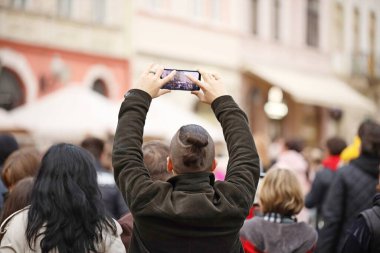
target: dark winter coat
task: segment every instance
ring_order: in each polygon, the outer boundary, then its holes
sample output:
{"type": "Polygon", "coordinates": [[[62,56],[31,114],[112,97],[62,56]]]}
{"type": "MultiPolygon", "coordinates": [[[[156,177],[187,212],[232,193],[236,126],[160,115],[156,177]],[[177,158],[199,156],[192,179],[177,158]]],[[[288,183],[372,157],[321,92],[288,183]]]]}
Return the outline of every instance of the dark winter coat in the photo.
{"type": "Polygon", "coordinates": [[[359,216],[354,222],[348,234],[348,236],[343,247],[342,253],[355,253],[359,252],[364,253],[376,253],[380,252],[380,194],[379,192],[374,199],[373,207],[362,212],[359,216]]]}
{"type": "Polygon", "coordinates": [[[109,215],[115,219],[119,219],[123,215],[129,212],[128,208],[118,188],[117,187],[112,173],[106,170],[101,166],[100,162],[97,161],[96,165],[97,175],[97,179],[103,202],[109,215]]]}
{"type": "Polygon", "coordinates": [[[253,203],[259,176],[259,159],[248,124],[246,116],[230,96],[223,96],[216,99],[212,104],[212,108],[223,129],[229,155],[229,160],[225,182],[215,182],[213,174],[208,172],[184,174],[170,178],[168,182],[152,181],[147,170],[144,165],[141,147],[143,139],[143,130],[146,116],[152,98],[146,92],[139,90],[130,90],[121,106],[113,151],[113,162],[115,178],[121,191],[129,203],[130,210],[134,218],[133,232],[129,252],[210,252],[227,253],[242,252],[242,247],[239,238],[239,231],[253,203]]]}
{"type": "Polygon", "coordinates": [[[334,179],[336,171],[334,171],[328,168],[323,168],[317,172],[312,185],[310,192],[306,195],[305,200],[305,207],[310,208],[317,208],[317,229],[321,229],[321,225],[324,221],[322,209],[323,204],[325,201],[329,188],[331,184],[334,179]]]}
{"type": "Polygon", "coordinates": [[[329,190],[327,198],[323,210],[325,221],[325,225],[320,232],[316,251],[325,253],[334,252],[340,252],[345,240],[346,233],[351,226],[353,221],[360,212],[371,207],[373,197],[376,192],[376,186],[378,182],[378,178],[380,159],[376,157],[372,157],[365,155],[361,155],[358,159],[354,160],[348,165],[341,168],[336,172],[335,178],[329,190]]]}

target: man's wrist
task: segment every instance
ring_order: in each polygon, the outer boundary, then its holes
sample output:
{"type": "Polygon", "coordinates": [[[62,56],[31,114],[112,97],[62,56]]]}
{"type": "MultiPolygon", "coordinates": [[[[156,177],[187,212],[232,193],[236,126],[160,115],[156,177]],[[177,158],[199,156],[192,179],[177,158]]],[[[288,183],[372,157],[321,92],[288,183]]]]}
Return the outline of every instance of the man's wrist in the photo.
{"type": "Polygon", "coordinates": [[[134,88],[135,89],[131,89],[124,94],[124,97],[125,99],[129,97],[133,97],[137,96],[142,97],[149,100],[152,100],[152,98],[150,94],[143,90],[142,89],[134,88]]]}

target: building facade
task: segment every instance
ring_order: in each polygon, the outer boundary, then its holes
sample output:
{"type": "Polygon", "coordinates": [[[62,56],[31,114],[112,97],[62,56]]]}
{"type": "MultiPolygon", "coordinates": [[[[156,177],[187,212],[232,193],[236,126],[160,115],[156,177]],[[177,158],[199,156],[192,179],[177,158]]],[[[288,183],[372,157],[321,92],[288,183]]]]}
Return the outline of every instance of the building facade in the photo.
{"type": "Polygon", "coordinates": [[[81,85],[90,87],[96,91],[112,99],[118,99],[128,87],[130,82],[129,41],[126,21],[124,14],[128,8],[127,4],[123,0],[107,1],[98,1],[84,0],[80,1],[66,0],[0,0],[0,64],[1,68],[0,77],[0,105],[3,109],[10,110],[23,104],[31,102],[43,96],[68,85],[81,85]]]}
{"type": "MultiPolygon", "coordinates": [[[[320,0],[143,0],[136,1],[111,0],[0,0],[0,107],[10,110],[24,103],[30,102],[65,86],[74,84],[90,87],[109,98],[117,100],[134,82],[145,67],[152,62],[171,68],[195,70],[199,68],[220,73],[223,77],[229,91],[248,114],[254,135],[262,137],[266,143],[279,136],[288,137],[301,137],[311,144],[320,144],[329,136],[338,134],[349,139],[355,134],[358,125],[364,118],[375,117],[380,108],[372,101],[379,101],[380,4],[378,0],[336,0],[332,1],[320,0]]],[[[195,111],[213,123],[217,123],[209,106],[205,106],[187,92],[174,92],[161,99],[169,100],[178,108],[188,111],[195,111]]]]}
{"type": "MultiPolygon", "coordinates": [[[[131,23],[133,78],[137,76],[149,62],[158,62],[170,68],[191,69],[202,68],[221,73],[230,91],[249,115],[253,132],[267,141],[279,136],[288,137],[301,137],[311,144],[318,145],[331,135],[338,134],[348,139],[353,136],[360,121],[368,117],[375,117],[377,107],[373,102],[350,86],[351,75],[343,75],[341,69],[347,69],[345,55],[351,60],[351,51],[343,51],[343,56],[337,56],[336,47],[338,36],[336,31],[339,21],[345,27],[350,27],[348,19],[338,21],[335,6],[347,1],[299,0],[212,0],[200,1],[145,0],[132,2],[131,23]],[[270,93],[273,93],[278,101],[269,101],[270,93]],[[272,87],[280,88],[270,92],[272,87]]],[[[355,3],[368,13],[373,29],[371,40],[373,52],[377,52],[380,45],[377,20],[380,5],[369,0],[355,3]]],[[[213,118],[210,110],[185,93],[178,93],[170,98],[181,107],[187,110],[195,110],[209,118],[213,118]]],[[[345,35],[343,46],[348,43],[355,39],[345,35]]],[[[377,76],[378,69],[370,72],[377,76]]],[[[371,66],[376,66],[375,56],[371,66]]]]}

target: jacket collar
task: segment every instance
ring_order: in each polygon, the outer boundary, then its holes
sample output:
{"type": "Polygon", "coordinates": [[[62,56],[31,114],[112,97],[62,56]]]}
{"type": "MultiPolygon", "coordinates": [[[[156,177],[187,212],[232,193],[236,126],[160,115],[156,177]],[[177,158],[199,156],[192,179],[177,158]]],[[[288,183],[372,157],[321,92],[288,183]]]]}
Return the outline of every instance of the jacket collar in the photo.
{"type": "Polygon", "coordinates": [[[197,173],[193,173],[181,174],[170,178],[170,179],[167,181],[173,185],[174,190],[179,191],[189,191],[200,192],[198,191],[204,192],[208,190],[206,189],[212,190],[215,181],[215,177],[213,173],[209,172],[201,172],[197,173]]]}
{"type": "Polygon", "coordinates": [[[362,154],[356,159],[351,162],[351,164],[359,168],[365,172],[377,178],[378,178],[379,172],[379,170],[380,158],[379,158],[375,156],[371,156],[366,154],[362,154]]]}
{"type": "Polygon", "coordinates": [[[377,193],[374,198],[373,201],[373,205],[376,206],[380,206],[380,193],[377,193]]]}

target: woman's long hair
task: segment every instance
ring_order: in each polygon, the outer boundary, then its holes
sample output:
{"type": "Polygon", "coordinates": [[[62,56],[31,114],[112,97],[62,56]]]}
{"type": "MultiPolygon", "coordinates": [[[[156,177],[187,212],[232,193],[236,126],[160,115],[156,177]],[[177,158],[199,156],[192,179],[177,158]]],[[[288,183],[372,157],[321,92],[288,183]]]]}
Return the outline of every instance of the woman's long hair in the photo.
{"type": "Polygon", "coordinates": [[[42,159],[41,168],[36,178],[29,213],[26,234],[29,246],[31,249],[40,247],[42,253],[47,253],[54,249],[61,253],[85,253],[98,251],[97,244],[103,240],[102,231],[106,230],[111,232],[116,236],[116,226],[114,222],[106,213],[105,208],[101,200],[101,196],[97,182],[97,176],[94,163],[94,159],[88,152],[81,148],[70,144],[58,144],[51,147],[42,159]],[[40,245],[36,245],[36,241],[39,236],[41,239],[40,245]]]}

